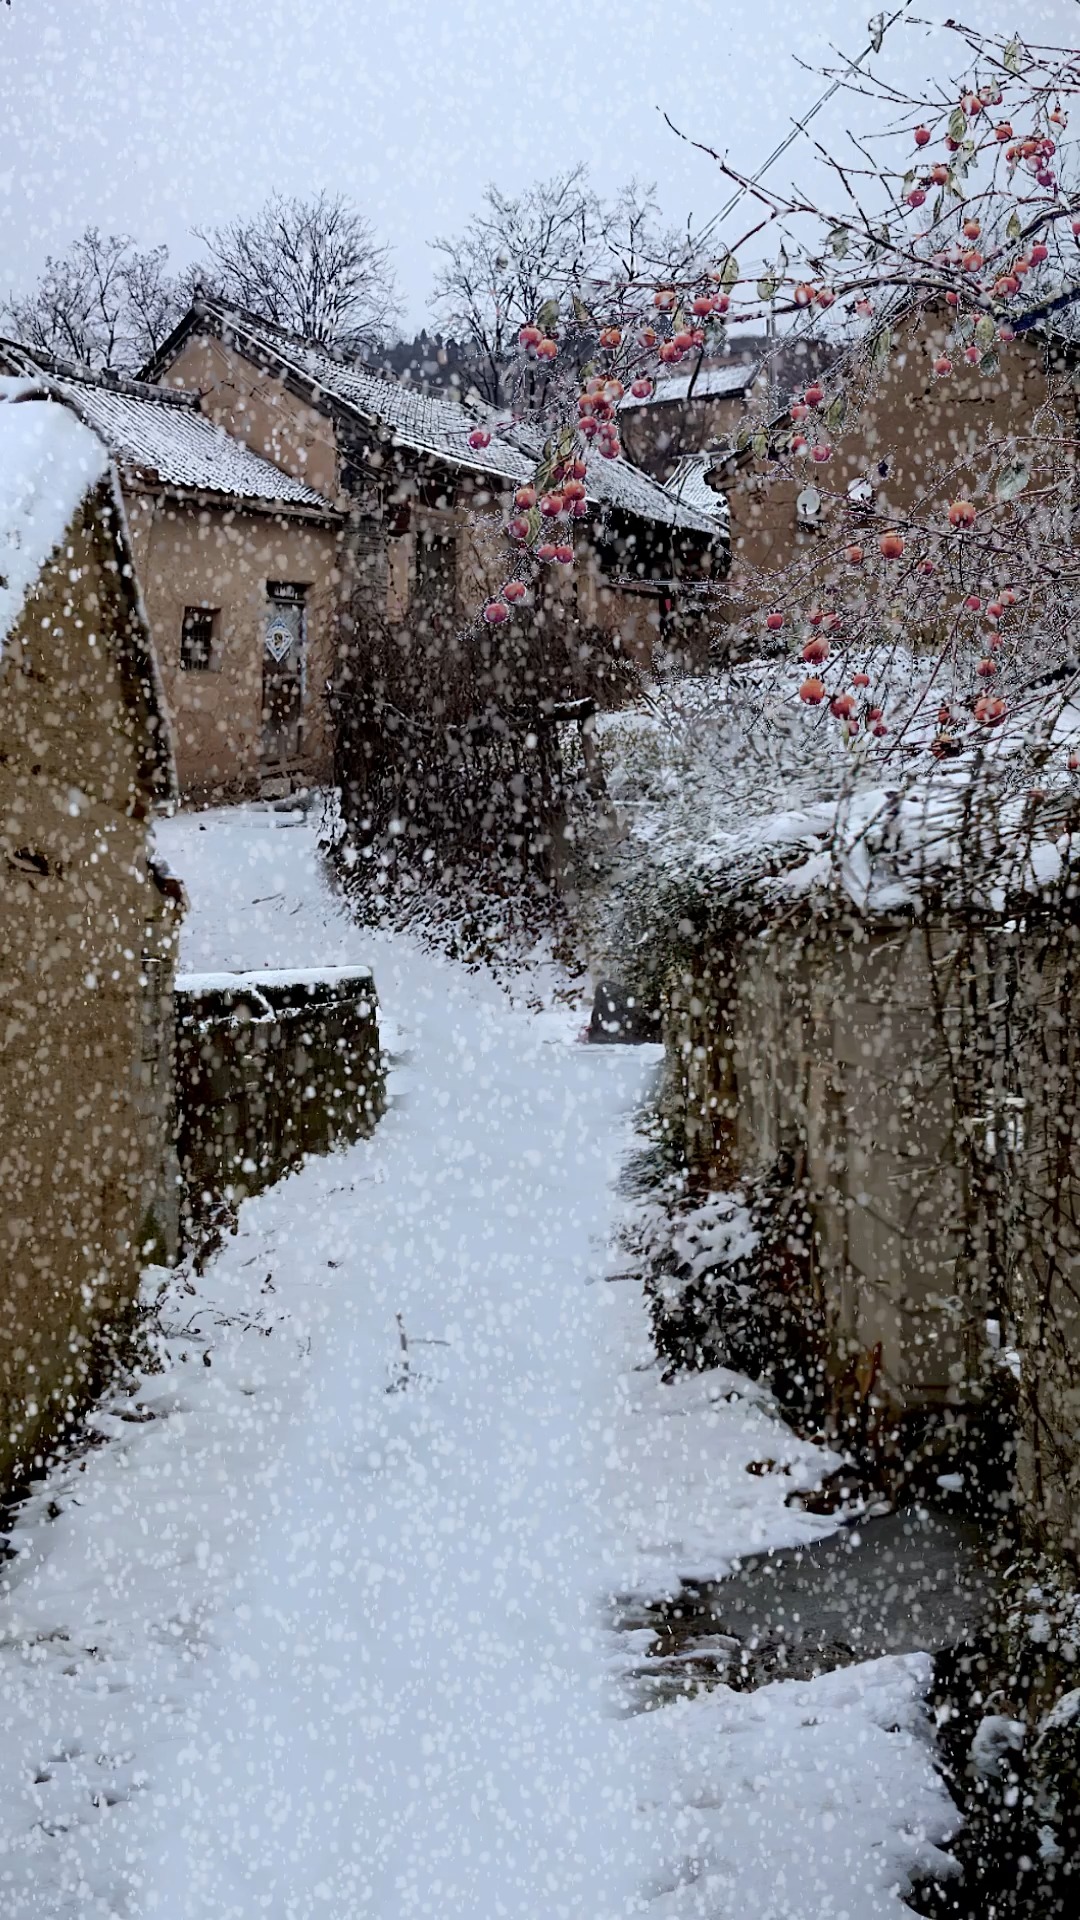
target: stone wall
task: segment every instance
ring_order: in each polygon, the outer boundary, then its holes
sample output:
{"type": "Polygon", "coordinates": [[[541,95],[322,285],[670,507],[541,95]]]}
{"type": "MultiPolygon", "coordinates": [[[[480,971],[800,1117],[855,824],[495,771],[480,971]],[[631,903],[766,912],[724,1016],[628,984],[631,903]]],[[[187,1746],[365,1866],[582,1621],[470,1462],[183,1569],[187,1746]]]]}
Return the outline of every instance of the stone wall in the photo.
{"type": "Polygon", "coordinates": [[[370,1133],[384,1109],[384,1096],[375,988],[367,969],[327,969],[301,972],[183,975],[176,982],[177,1145],[183,1188],[186,1238],[197,1245],[223,1207],[230,1209],[299,1166],[307,1155],[321,1153],[370,1133]]]}
{"type": "Polygon", "coordinates": [[[766,1192],[783,1226],[788,1309],[803,1315],[806,1352],[821,1352],[823,1410],[838,1431],[861,1423],[861,1437],[982,1420],[1000,1401],[1009,1406],[1027,1532],[1071,1553],[1080,1549],[1080,1309],[1080,1154],[1076,1153],[1078,1065],[1069,1008],[1075,1003],[1075,931],[1062,927],[1054,938],[1012,925],[976,931],[854,921],[792,924],[706,941],[696,956],[673,967],[666,981],[667,1114],[697,1190],[766,1192]]]}

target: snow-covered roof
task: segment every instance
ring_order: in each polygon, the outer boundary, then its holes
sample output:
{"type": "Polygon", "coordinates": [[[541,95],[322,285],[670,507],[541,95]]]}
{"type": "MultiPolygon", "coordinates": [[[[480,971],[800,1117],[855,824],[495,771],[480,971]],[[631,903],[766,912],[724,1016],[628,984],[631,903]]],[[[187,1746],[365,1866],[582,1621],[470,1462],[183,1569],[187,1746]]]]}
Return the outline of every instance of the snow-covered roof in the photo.
{"type": "MultiPolygon", "coordinates": [[[[859,657],[892,724],[880,741],[865,727],[853,738],[799,700],[789,655],[674,681],[651,692],[649,708],[602,716],[596,725],[611,798],[627,828],[620,852],[620,883],[611,896],[626,924],[614,938],[630,957],[649,936],[634,965],[647,970],[665,949],[656,929],[685,923],[691,898],[712,930],[796,921],[801,910],[820,922],[832,909],[886,920],[947,910],[976,918],[1036,907],[1080,871],[1080,832],[1076,824],[1080,782],[1068,762],[1080,749],[1080,697],[1072,680],[1017,693],[1013,715],[994,729],[979,727],[958,703],[950,753],[937,757],[937,699],[951,687],[937,658],[884,645],[859,657]]],[[[846,685],[851,666],[838,647],[835,665],[823,670],[846,685]]]]}
{"type": "MultiPolygon", "coordinates": [[[[246,340],[259,357],[268,357],[315,387],[329,402],[390,431],[396,443],[467,469],[520,484],[532,477],[540,441],[518,422],[484,408],[471,409],[440,394],[423,391],[342,361],[322,347],[302,341],[279,328],[210,300],[203,300],[204,309],[215,316],[242,349],[246,340]],[[483,450],[469,447],[469,435],[481,421],[491,429],[491,441],[483,450]]],[[[624,460],[595,459],[590,462],[587,485],[591,499],[661,523],[716,536],[715,522],[675,500],[662,485],[624,460]]]]}
{"type": "Polygon", "coordinates": [[[3,360],[23,367],[29,377],[44,381],[99,433],[121,465],[166,486],[330,513],[334,509],[313,488],[287,474],[200,413],[196,397],[134,381],[81,377],[44,357],[40,362],[26,349],[3,346],[3,360]]]}
{"type": "Polygon", "coordinates": [[[648,397],[640,400],[628,394],[620,404],[622,409],[630,409],[709,398],[736,397],[749,390],[761,370],[757,363],[740,363],[732,366],[716,367],[659,380],[648,397]]]}
{"type": "MultiPolygon", "coordinates": [[[[625,459],[610,460],[598,455],[590,458],[586,483],[589,497],[593,502],[673,526],[707,533],[716,538],[717,528],[713,515],[696,510],[690,502],[675,496],[671,489],[625,459]]],[[[524,476],[530,478],[541,455],[542,435],[520,423],[505,421],[504,431],[521,450],[524,460],[524,476]]]]}
{"type": "Polygon", "coordinates": [[[106,477],[110,458],[100,439],[77,419],[67,407],[52,404],[26,379],[0,379],[0,649],[21,613],[25,598],[46,562],[63,539],[84,497],[106,477]]]}
{"type": "Polygon", "coordinates": [[[709,484],[707,476],[715,463],[715,456],[707,452],[696,452],[681,456],[665,483],[668,492],[683,505],[726,525],[729,518],[728,503],[723,493],[715,491],[709,484]]]}
{"type": "Polygon", "coordinates": [[[312,487],[279,469],[190,406],[159,395],[144,397],[91,383],[62,382],[62,388],[86,419],[96,427],[121,462],[147,472],[168,486],[331,512],[331,504],[312,487]]]}
{"type": "Polygon", "coordinates": [[[819,912],[826,896],[869,916],[912,913],[938,895],[973,913],[1001,913],[1018,894],[1033,897],[1055,886],[1080,852],[1067,823],[1072,796],[1055,790],[1036,806],[1027,794],[1004,795],[988,781],[981,784],[969,763],[935,769],[926,778],[909,778],[901,786],[863,789],[836,801],[776,815],[739,849],[743,857],[731,890],[786,908],[799,898],[819,912]]]}
{"type": "Polygon", "coordinates": [[[133,617],[112,635],[119,652],[125,693],[138,715],[140,775],[161,802],[176,799],[176,773],[165,699],[141,593],[133,567],[125,512],[114,465],[103,439],[82,421],[51,383],[26,377],[0,378],[0,654],[40,573],[63,542],[81,505],[91,493],[101,493],[105,505],[101,524],[108,524],[120,582],[133,617]]]}

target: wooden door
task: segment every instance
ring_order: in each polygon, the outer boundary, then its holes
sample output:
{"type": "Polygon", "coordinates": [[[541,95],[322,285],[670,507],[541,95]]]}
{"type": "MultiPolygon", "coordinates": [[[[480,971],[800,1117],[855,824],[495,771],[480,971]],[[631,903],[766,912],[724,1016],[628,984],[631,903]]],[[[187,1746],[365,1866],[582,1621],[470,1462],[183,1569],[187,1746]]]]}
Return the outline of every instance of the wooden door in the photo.
{"type": "Polygon", "coordinates": [[[265,623],[262,668],[262,761],[264,773],[294,767],[302,753],[305,679],[305,611],[303,599],[293,594],[272,596],[265,623]]]}

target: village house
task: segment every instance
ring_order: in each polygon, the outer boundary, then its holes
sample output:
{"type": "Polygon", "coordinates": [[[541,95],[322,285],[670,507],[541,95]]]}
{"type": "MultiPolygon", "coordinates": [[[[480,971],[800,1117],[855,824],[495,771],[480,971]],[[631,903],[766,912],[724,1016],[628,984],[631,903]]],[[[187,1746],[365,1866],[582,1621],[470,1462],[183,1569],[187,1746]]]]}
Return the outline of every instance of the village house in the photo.
{"type": "Polygon", "coordinates": [[[729,452],[749,417],[772,417],[835,359],[836,345],[817,335],[739,334],[732,338],[723,355],[688,354],[680,373],[664,373],[644,399],[627,394],[619,405],[620,431],[629,458],[674,491],[675,478],[686,462],[696,458],[709,471],[729,452]]]}
{"type": "Polygon", "coordinates": [[[41,382],[0,380],[0,1113],[0,1176],[4,1197],[0,1234],[0,1488],[9,1489],[59,1433],[92,1389],[104,1342],[133,1298],[141,1266],[167,1251],[174,1228],[175,1182],[170,1182],[172,1059],[171,981],[180,890],[152,860],[150,834],[155,811],[175,801],[176,783],[162,687],[157,674],[114,469],[104,443],[41,382]]]}
{"type": "Polygon", "coordinates": [[[273,795],[330,779],[332,758],[326,688],[333,672],[339,607],[337,556],[342,517],[315,487],[270,463],[201,412],[197,396],[108,374],[93,375],[0,341],[0,369],[44,380],[105,441],[118,466],[136,567],[172,720],[179,783],[184,797],[223,798],[246,793],[273,795]]]}
{"type": "MultiPolygon", "coordinates": [[[[969,487],[988,439],[1016,445],[1036,432],[1040,411],[1060,393],[1064,350],[1061,339],[1035,325],[999,347],[993,370],[970,364],[949,340],[953,323],[944,311],[917,316],[899,315],[887,323],[895,341],[877,365],[854,380],[843,379],[852,351],[833,351],[833,374],[822,372],[823,403],[802,426],[811,444],[826,442],[832,449],[827,464],[813,464],[808,450],[777,465],[790,440],[792,424],[786,405],[776,414],[759,407],[747,415],[738,441],[713,462],[707,481],[725,497],[730,515],[731,557],[726,616],[735,621],[772,602],[776,575],[800,559],[809,568],[828,559],[829,540],[871,540],[878,517],[902,516],[933,499],[947,501],[969,487]],[[838,500],[844,512],[841,525],[826,509],[838,500]],[[943,358],[951,369],[943,379],[934,368],[943,358]],[[832,403],[842,406],[843,418],[831,418],[832,403]]],[[[1067,417],[1075,419],[1075,397],[1069,392],[1064,400],[1067,417]]]]}
{"type": "MultiPolygon", "coordinates": [[[[522,426],[485,408],[382,377],[209,296],[200,297],[144,374],[197,398],[202,414],[346,513],[340,566],[362,616],[415,627],[462,618],[499,586],[507,568],[503,528],[513,490],[533,477],[541,447],[522,426]],[[484,446],[469,443],[478,428],[491,435],[484,446]]],[[[681,503],[653,477],[624,459],[589,463],[589,517],[582,521],[577,566],[545,584],[555,616],[647,666],[666,653],[701,654],[706,625],[701,585],[722,572],[727,556],[722,520],[681,503]]]]}
{"type": "Polygon", "coordinates": [[[659,378],[647,399],[626,396],[619,407],[620,432],[630,460],[666,483],[683,457],[729,446],[750,406],[764,402],[770,382],[765,360],[741,356],[730,364],[692,366],[689,372],[659,378]]]}

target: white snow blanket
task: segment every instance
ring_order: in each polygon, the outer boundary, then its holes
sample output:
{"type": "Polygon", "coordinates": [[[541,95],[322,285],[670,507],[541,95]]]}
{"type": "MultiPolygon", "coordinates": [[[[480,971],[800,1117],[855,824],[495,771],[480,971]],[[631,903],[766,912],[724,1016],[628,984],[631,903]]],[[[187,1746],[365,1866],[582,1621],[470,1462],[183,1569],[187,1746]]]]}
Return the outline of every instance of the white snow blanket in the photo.
{"type": "Polygon", "coordinates": [[[372,964],[387,1034],[400,1057],[390,1111],[371,1139],[315,1163],[242,1208],[239,1229],[201,1279],[173,1275],[162,1306],[162,1365],[96,1416],[104,1444],[57,1469],[23,1515],[0,1579],[0,1908],[22,1920],[330,1920],[541,1920],[753,1914],[757,1920],[868,1920],[901,1913],[901,1893],[956,1820],[932,1767],[920,1700],[927,1664],[916,1656],[738,1696],[725,1688],[646,1715],[620,1711],[631,1639],[611,1630],[608,1594],[671,1590],[684,1573],[722,1572],[739,1552],[811,1538],[830,1525],[784,1505],[786,1493],[821,1477],[822,1455],[787,1433],[748,1383],[724,1372],[664,1387],[652,1359],[640,1289],[615,1278],[616,1179],[656,1051],[577,1045],[580,1011],[530,1011],[452,965],[356,927],[325,884],[311,826],[253,808],[172,821],[161,842],[192,896],[183,963],[193,972],[372,964]]]}
{"type": "Polygon", "coordinates": [[[27,594],[67,531],[81,502],[109,469],[109,454],[101,441],[65,406],[48,400],[24,397],[34,390],[29,382],[0,378],[0,651],[21,613],[27,594]]]}

